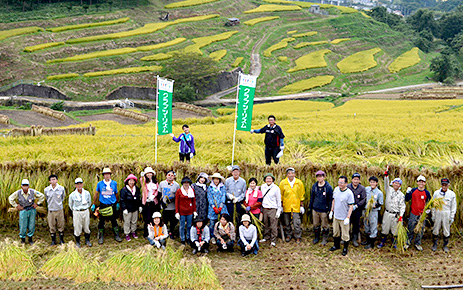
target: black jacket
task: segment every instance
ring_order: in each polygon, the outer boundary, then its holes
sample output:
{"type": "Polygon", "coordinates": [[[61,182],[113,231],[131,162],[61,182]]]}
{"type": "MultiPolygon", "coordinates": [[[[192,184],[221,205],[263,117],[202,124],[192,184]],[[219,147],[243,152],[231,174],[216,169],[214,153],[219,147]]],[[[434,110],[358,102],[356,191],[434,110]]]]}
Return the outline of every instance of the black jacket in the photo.
{"type": "Polygon", "coordinates": [[[285,136],[282,131],[281,127],[276,124],[272,127],[268,124],[261,129],[259,129],[259,132],[255,132],[261,134],[265,133],[265,138],[264,142],[267,147],[276,148],[280,147],[281,143],[281,141],[280,140],[285,138],[285,136]]]}
{"type": "Polygon", "coordinates": [[[312,187],[311,191],[309,209],[314,210],[318,212],[323,212],[325,213],[330,211],[332,203],[333,197],[333,189],[330,184],[326,181],[325,180],[325,184],[322,189],[323,190],[319,191],[318,182],[315,183],[312,187]]]}
{"type": "Polygon", "coordinates": [[[122,211],[126,209],[130,212],[134,212],[138,210],[141,205],[141,195],[140,190],[136,185],[136,191],[135,196],[133,196],[131,191],[125,186],[120,190],[120,203],[122,211]]]}
{"type": "Polygon", "coordinates": [[[355,190],[351,182],[346,186],[353,192],[354,196],[355,204],[358,206],[357,210],[362,210],[365,208],[366,204],[366,197],[367,197],[365,188],[363,185],[359,184],[357,188],[355,190]]]}

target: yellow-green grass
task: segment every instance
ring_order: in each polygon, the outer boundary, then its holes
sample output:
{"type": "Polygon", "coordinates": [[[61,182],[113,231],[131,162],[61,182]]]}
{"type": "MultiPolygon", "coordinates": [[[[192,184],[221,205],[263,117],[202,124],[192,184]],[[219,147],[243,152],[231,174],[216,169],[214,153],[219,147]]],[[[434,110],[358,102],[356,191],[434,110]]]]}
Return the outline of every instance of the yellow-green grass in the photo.
{"type": "Polygon", "coordinates": [[[308,36],[312,36],[317,34],[319,32],[315,31],[308,31],[310,32],[300,33],[292,35],[292,37],[297,38],[308,36]]]}
{"type": "Polygon", "coordinates": [[[288,85],[279,90],[278,94],[293,94],[301,92],[312,89],[317,87],[321,87],[331,83],[334,78],[334,76],[326,75],[322,75],[324,76],[318,76],[296,82],[288,85]]]}
{"type": "Polygon", "coordinates": [[[337,38],[339,39],[335,39],[330,42],[332,44],[338,44],[342,42],[349,41],[352,39],[350,38],[337,38]]]}
{"type": "Polygon", "coordinates": [[[333,5],[331,4],[325,4],[315,3],[300,1],[296,1],[276,0],[265,0],[263,1],[269,3],[288,4],[292,4],[297,5],[303,8],[309,8],[313,5],[318,5],[323,9],[335,8],[342,12],[347,14],[352,13],[356,13],[359,11],[357,10],[349,7],[333,5]]]}
{"type": "Polygon", "coordinates": [[[288,11],[294,11],[301,10],[302,8],[298,6],[294,5],[281,5],[269,4],[265,4],[253,9],[245,11],[243,12],[247,14],[252,13],[275,12],[288,11]]]}
{"type": "Polygon", "coordinates": [[[298,30],[290,30],[292,31],[288,31],[287,34],[293,34],[298,32],[298,30]]]}
{"type": "Polygon", "coordinates": [[[269,21],[273,20],[278,19],[281,17],[279,16],[268,16],[264,17],[261,17],[248,20],[243,23],[250,26],[263,22],[268,21],[269,21]]]}
{"type": "Polygon", "coordinates": [[[227,50],[225,49],[221,49],[223,50],[218,50],[213,52],[209,54],[209,57],[213,59],[213,60],[218,62],[219,61],[227,54],[227,50]]]}
{"type": "Polygon", "coordinates": [[[102,71],[85,73],[83,76],[86,77],[93,77],[104,76],[120,74],[127,74],[144,72],[159,71],[162,69],[162,66],[143,66],[141,67],[135,67],[118,69],[102,71]]]}
{"type": "Polygon", "coordinates": [[[149,23],[140,28],[128,31],[98,35],[79,38],[70,39],[65,42],[70,44],[86,42],[106,40],[116,39],[123,38],[140,35],[150,34],[163,29],[172,25],[181,24],[181,23],[201,21],[213,18],[219,17],[219,14],[213,14],[209,15],[205,15],[179,19],[169,22],[149,23]]]}
{"type": "Polygon", "coordinates": [[[32,27],[15,28],[17,29],[6,30],[0,31],[0,40],[2,40],[11,37],[25,34],[29,34],[41,31],[44,31],[44,29],[40,27],[34,26],[30,26],[32,27]]]}
{"type": "Polygon", "coordinates": [[[288,61],[288,57],[286,56],[278,56],[277,59],[282,62],[287,62],[288,61]]]}
{"type": "Polygon", "coordinates": [[[191,53],[195,53],[202,54],[201,48],[205,47],[215,42],[226,40],[230,38],[237,33],[239,32],[237,31],[228,31],[230,32],[226,32],[210,36],[200,37],[191,40],[195,43],[192,45],[190,45],[179,51],[180,52],[191,53]]]}
{"type": "Polygon", "coordinates": [[[234,62],[233,62],[231,66],[234,67],[238,67],[241,63],[243,61],[244,57],[237,57],[234,62]]]}
{"type": "Polygon", "coordinates": [[[361,11],[360,13],[362,13],[360,14],[367,18],[370,18],[371,20],[371,16],[367,15],[365,12],[361,11]]]}
{"type": "Polygon", "coordinates": [[[330,43],[327,41],[315,41],[313,42],[302,42],[294,46],[295,49],[299,49],[307,46],[312,46],[324,44],[330,43]]]}
{"type": "Polygon", "coordinates": [[[158,53],[153,55],[143,57],[139,60],[146,61],[156,61],[165,60],[173,57],[173,55],[172,54],[162,53],[158,53]]]}
{"type": "Polygon", "coordinates": [[[32,52],[48,48],[64,45],[66,43],[62,42],[49,42],[51,43],[47,43],[31,46],[25,47],[23,51],[26,52],[32,52]]]}
{"type": "Polygon", "coordinates": [[[117,24],[124,23],[130,20],[130,18],[128,17],[123,17],[125,18],[121,18],[113,20],[105,21],[101,22],[87,23],[72,25],[57,27],[47,28],[48,31],[55,32],[60,32],[70,30],[80,29],[87,28],[102,26],[112,25],[117,24]]]}
{"type": "Polygon", "coordinates": [[[287,38],[282,39],[279,43],[278,43],[271,46],[263,52],[264,56],[268,57],[272,56],[272,52],[287,47],[289,42],[295,41],[295,38],[291,37],[287,38]]]}
{"type": "Polygon", "coordinates": [[[402,70],[403,69],[413,66],[417,64],[421,61],[421,59],[419,55],[419,50],[416,46],[410,50],[404,53],[398,57],[389,65],[388,70],[392,73],[396,73],[402,70]]]}
{"type": "Polygon", "coordinates": [[[164,48],[179,44],[187,40],[186,39],[186,38],[181,37],[173,40],[156,44],[152,45],[142,46],[136,47],[137,51],[149,51],[164,48]]]}
{"type": "Polygon", "coordinates": [[[290,73],[302,70],[314,68],[326,67],[327,65],[326,61],[325,60],[325,55],[332,52],[331,50],[327,49],[323,49],[308,54],[301,57],[295,60],[295,62],[296,66],[286,71],[290,73]]]}
{"type": "Polygon", "coordinates": [[[185,1],[181,1],[168,4],[163,7],[167,9],[177,8],[195,6],[210,3],[215,2],[220,0],[187,0],[185,1]]]}
{"type": "Polygon", "coordinates": [[[66,74],[62,74],[47,76],[47,80],[57,80],[71,78],[78,77],[79,75],[80,74],[72,73],[68,73],[66,74]]]}
{"type": "Polygon", "coordinates": [[[341,72],[345,74],[350,73],[361,72],[366,71],[378,65],[374,58],[375,54],[381,51],[380,47],[358,52],[345,58],[338,63],[337,66],[341,72]]]}

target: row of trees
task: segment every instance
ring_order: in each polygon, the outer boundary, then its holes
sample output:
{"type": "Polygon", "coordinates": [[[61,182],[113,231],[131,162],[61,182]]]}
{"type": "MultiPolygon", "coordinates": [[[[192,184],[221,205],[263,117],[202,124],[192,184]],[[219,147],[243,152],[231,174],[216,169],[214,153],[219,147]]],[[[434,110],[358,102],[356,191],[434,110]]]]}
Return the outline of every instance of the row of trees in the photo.
{"type": "Polygon", "coordinates": [[[94,8],[97,12],[102,5],[107,6],[111,10],[113,6],[121,7],[138,6],[139,0],[73,0],[0,0],[0,7],[7,11],[20,11],[47,10],[47,8],[51,8],[64,5],[70,10],[75,6],[80,6],[86,11],[90,8],[94,8]]]}

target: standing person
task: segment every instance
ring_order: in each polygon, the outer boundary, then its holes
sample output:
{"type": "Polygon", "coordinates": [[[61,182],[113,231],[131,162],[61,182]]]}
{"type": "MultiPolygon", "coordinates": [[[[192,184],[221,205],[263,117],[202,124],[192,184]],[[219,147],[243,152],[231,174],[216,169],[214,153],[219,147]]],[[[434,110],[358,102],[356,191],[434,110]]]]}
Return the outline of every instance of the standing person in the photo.
{"type": "Polygon", "coordinates": [[[207,194],[207,184],[209,181],[207,173],[201,172],[198,177],[195,184],[194,183],[193,188],[195,193],[196,201],[196,211],[198,214],[198,219],[200,219],[205,223],[207,224],[208,205],[207,194]]]}
{"type": "Polygon", "coordinates": [[[90,240],[90,214],[89,210],[91,203],[91,194],[87,190],[83,189],[83,182],[82,178],[75,178],[75,189],[69,196],[69,207],[72,212],[74,232],[75,239],[77,247],[81,248],[80,238],[82,231],[84,232],[85,242],[88,247],[92,247],[90,240]]]}
{"type": "Polygon", "coordinates": [[[117,242],[121,242],[122,240],[119,235],[119,230],[117,220],[117,212],[119,211],[120,207],[118,200],[117,182],[111,179],[111,172],[110,168],[104,168],[102,172],[104,179],[98,182],[95,193],[93,203],[91,210],[95,212],[96,205],[99,201],[99,204],[98,243],[103,245],[104,239],[104,233],[105,221],[109,220],[111,222],[114,234],[114,238],[117,242]]]}
{"type": "Polygon", "coordinates": [[[271,165],[271,161],[273,157],[273,159],[275,164],[278,164],[280,159],[283,154],[284,146],[284,140],[285,136],[280,126],[275,123],[276,119],[274,115],[269,115],[268,120],[269,124],[265,125],[263,128],[255,130],[251,130],[251,133],[258,133],[262,134],[265,133],[265,141],[264,139],[265,147],[265,157],[267,165],[271,165]]]}
{"type": "Polygon", "coordinates": [[[247,214],[252,214],[257,218],[259,219],[259,216],[261,212],[261,208],[263,196],[261,191],[257,185],[258,182],[256,178],[253,177],[249,179],[249,189],[246,191],[245,196],[245,200],[243,201],[243,205],[247,214]]]}
{"type": "Polygon", "coordinates": [[[198,252],[207,254],[209,251],[210,234],[209,229],[204,222],[200,219],[195,219],[194,224],[189,230],[190,234],[191,240],[190,244],[193,249],[192,254],[194,255],[198,253],[198,252]]]}
{"type": "Polygon", "coordinates": [[[226,251],[230,252],[234,252],[234,245],[236,238],[236,234],[234,225],[230,221],[230,216],[227,214],[222,214],[220,220],[215,224],[214,229],[214,233],[218,249],[217,248],[218,252],[226,251]]]}
{"type": "Polygon", "coordinates": [[[148,231],[149,233],[147,238],[149,242],[152,246],[155,246],[164,250],[167,242],[168,234],[167,227],[162,220],[160,212],[155,212],[152,217],[152,221],[153,222],[148,225],[148,231]]]}
{"type": "Polygon", "coordinates": [[[449,184],[450,182],[448,178],[443,178],[441,181],[441,189],[435,191],[433,197],[434,199],[441,198],[444,200],[444,204],[442,210],[440,210],[433,208],[432,211],[432,219],[434,223],[433,230],[433,243],[432,250],[435,251],[437,250],[439,235],[441,227],[442,228],[444,244],[443,242],[443,249],[445,253],[448,253],[449,251],[448,245],[450,236],[450,226],[454,221],[457,208],[457,204],[456,195],[453,191],[449,189],[449,184]]]}
{"type": "MultiPolygon", "coordinates": [[[[223,183],[224,179],[219,173],[214,173],[211,177],[212,182],[209,186],[207,191],[208,205],[208,218],[210,222],[209,227],[210,235],[213,237],[214,235],[214,225],[218,220],[219,214],[228,214],[227,207],[225,206],[226,194],[225,187],[223,183]]],[[[215,239],[212,238],[210,243],[215,244],[215,239]]]]}
{"type": "Polygon", "coordinates": [[[328,214],[331,208],[333,197],[333,189],[329,183],[325,179],[326,175],[324,171],[320,170],[315,173],[317,181],[312,187],[310,198],[309,208],[312,212],[313,219],[314,233],[314,237],[313,244],[317,244],[320,240],[320,233],[322,233],[323,240],[321,245],[326,246],[329,233],[329,227],[328,214]]]}
{"type": "Polygon", "coordinates": [[[51,246],[56,245],[56,233],[58,230],[59,234],[60,244],[64,244],[64,234],[65,222],[63,206],[63,202],[65,198],[65,188],[58,184],[58,179],[57,175],[53,174],[49,176],[49,183],[51,184],[44,189],[44,194],[47,200],[48,210],[48,222],[50,230],[51,238],[51,246]]]}
{"type": "MultiPolygon", "coordinates": [[[[421,245],[421,242],[425,227],[426,221],[424,221],[421,231],[415,236],[414,230],[424,210],[426,204],[431,198],[430,192],[425,188],[426,183],[426,179],[423,175],[419,175],[417,179],[418,188],[412,188],[408,187],[405,199],[406,202],[411,201],[411,207],[410,216],[408,222],[408,241],[406,247],[407,249],[413,241],[415,245],[415,247],[418,251],[422,251],[423,249],[421,245]]],[[[430,213],[429,209],[426,213],[430,213]]]]}
{"type": "Polygon", "coordinates": [[[257,229],[255,225],[251,224],[251,220],[249,214],[244,214],[241,219],[242,225],[240,225],[239,230],[240,239],[238,243],[241,249],[241,255],[244,256],[251,254],[257,255],[259,248],[257,238],[257,229]]]}
{"type": "Polygon", "coordinates": [[[301,220],[302,216],[305,212],[303,202],[305,198],[305,189],[303,184],[301,180],[295,177],[296,173],[294,168],[290,167],[286,171],[287,178],[281,181],[279,186],[282,198],[283,208],[283,213],[285,229],[286,242],[290,241],[293,236],[295,238],[297,243],[300,243],[302,234],[301,224],[301,220]],[[293,224],[293,228],[292,230],[291,221],[293,224]]]}
{"type": "Polygon", "coordinates": [[[348,252],[348,244],[350,237],[349,235],[350,219],[353,209],[355,202],[354,196],[352,192],[347,186],[348,180],[346,176],[341,176],[338,180],[338,187],[335,188],[333,192],[333,200],[331,210],[329,214],[329,219],[333,219],[333,230],[334,246],[328,250],[333,251],[340,249],[341,238],[344,242],[342,255],[346,256],[348,252]]]}
{"type": "Polygon", "coordinates": [[[379,190],[378,185],[379,179],[375,176],[371,176],[369,179],[370,186],[366,187],[367,199],[367,204],[373,198],[373,203],[372,208],[369,214],[369,216],[365,216],[364,223],[365,233],[367,236],[367,244],[364,249],[370,249],[374,248],[376,237],[377,239],[378,230],[377,228],[378,224],[379,212],[384,202],[383,193],[379,190]]]}
{"type": "Polygon", "coordinates": [[[281,195],[279,186],[275,184],[275,177],[271,173],[267,173],[264,177],[264,184],[260,187],[263,193],[262,206],[263,219],[264,227],[264,234],[263,238],[261,242],[271,241],[270,247],[275,247],[278,234],[278,220],[283,209],[282,208],[281,195]]]}
{"type": "Polygon", "coordinates": [[[147,238],[148,234],[148,226],[152,221],[152,217],[155,212],[161,212],[161,195],[156,177],[155,171],[150,167],[146,167],[142,173],[140,179],[141,183],[142,199],[142,211],[144,222],[144,230],[143,237],[147,238]]]}
{"type": "Polygon", "coordinates": [[[125,186],[120,190],[120,200],[121,208],[123,212],[124,227],[124,233],[126,237],[126,241],[131,241],[131,237],[137,239],[138,237],[136,233],[139,212],[142,212],[141,201],[141,196],[140,189],[136,186],[137,178],[134,174],[130,174],[124,181],[125,186]]]}
{"type": "MultiPolygon", "coordinates": [[[[350,221],[352,225],[352,241],[355,248],[359,246],[358,242],[360,230],[360,220],[364,209],[366,204],[366,194],[365,187],[360,184],[360,177],[361,177],[359,173],[354,173],[352,176],[351,183],[346,186],[353,192],[355,202],[353,206],[353,210],[352,215],[350,221]]],[[[366,246],[366,241],[362,243],[366,246]]]]}
{"type": "Polygon", "coordinates": [[[244,199],[247,188],[246,181],[242,178],[240,176],[241,171],[239,165],[234,165],[232,168],[232,176],[226,179],[225,183],[225,187],[227,196],[226,202],[227,212],[233,219],[236,206],[236,215],[239,221],[239,216],[243,211],[241,207],[241,204],[244,199]]]}
{"type": "Polygon", "coordinates": [[[195,192],[191,186],[192,182],[189,177],[185,176],[180,183],[182,184],[181,188],[177,190],[175,204],[175,209],[176,213],[175,216],[180,222],[179,233],[182,244],[185,244],[185,230],[186,232],[186,240],[190,240],[190,227],[191,229],[193,219],[197,217],[196,206],[195,192]],[[186,222],[186,228],[184,227],[186,222]]]}
{"type": "Polygon", "coordinates": [[[29,188],[29,180],[23,179],[21,183],[21,189],[16,191],[9,196],[9,202],[11,206],[19,210],[19,228],[20,232],[19,235],[21,239],[21,243],[25,245],[25,239],[27,234],[29,244],[32,245],[34,240],[32,238],[35,232],[35,225],[36,209],[38,204],[42,204],[45,198],[44,194],[37,191],[29,188]],[[36,204],[35,199],[38,199],[36,204]]]}
{"type": "Polygon", "coordinates": [[[172,240],[174,238],[174,234],[175,228],[178,222],[175,216],[175,199],[176,193],[180,187],[178,183],[174,180],[176,175],[175,176],[175,171],[171,170],[166,173],[166,180],[160,182],[159,186],[162,193],[163,211],[163,220],[166,224],[169,223],[169,236],[172,240]]]}
{"type": "Polygon", "coordinates": [[[387,236],[390,232],[393,236],[392,240],[395,248],[396,244],[395,238],[393,238],[397,236],[397,231],[398,223],[402,222],[403,216],[405,212],[406,207],[405,202],[405,196],[400,190],[403,181],[399,178],[395,178],[389,185],[388,167],[385,172],[384,184],[385,188],[385,210],[383,215],[382,224],[382,236],[380,244],[376,247],[380,248],[384,247],[387,239],[387,236]]]}
{"type": "Polygon", "coordinates": [[[181,134],[180,134],[178,138],[175,135],[171,133],[170,135],[173,139],[173,141],[178,142],[176,143],[180,142],[179,147],[179,158],[181,162],[187,161],[185,162],[190,162],[190,159],[196,154],[193,135],[190,133],[188,125],[184,124],[181,129],[185,132],[181,134]]]}

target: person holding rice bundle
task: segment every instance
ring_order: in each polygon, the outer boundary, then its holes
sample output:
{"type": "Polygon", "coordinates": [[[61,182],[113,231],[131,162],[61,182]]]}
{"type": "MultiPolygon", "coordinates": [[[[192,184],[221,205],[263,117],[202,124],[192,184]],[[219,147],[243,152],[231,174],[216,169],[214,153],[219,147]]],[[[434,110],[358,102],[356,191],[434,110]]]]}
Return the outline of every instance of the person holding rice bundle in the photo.
{"type": "Polygon", "coordinates": [[[263,196],[261,191],[257,185],[257,183],[258,183],[256,178],[253,177],[249,179],[249,187],[245,194],[245,200],[243,201],[243,205],[247,214],[252,214],[257,218],[259,218],[261,212],[261,208],[263,196]]]}
{"type": "Polygon", "coordinates": [[[124,228],[124,233],[126,237],[126,241],[131,241],[131,237],[137,239],[138,237],[136,233],[139,212],[142,212],[141,201],[141,196],[140,189],[136,186],[137,178],[134,174],[130,174],[124,181],[125,186],[120,190],[120,200],[121,208],[123,212],[124,228]]]}
{"type": "Polygon", "coordinates": [[[161,195],[156,177],[156,174],[152,167],[146,167],[141,173],[140,182],[141,180],[141,185],[142,197],[141,201],[142,205],[142,211],[144,222],[144,231],[143,236],[146,238],[148,235],[148,226],[152,221],[152,215],[156,212],[161,212],[161,195]]]}
{"type": "Polygon", "coordinates": [[[209,253],[210,232],[209,229],[203,221],[203,220],[199,219],[195,219],[194,224],[195,225],[190,228],[191,246],[193,249],[192,254],[194,255],[198,253],[205,253],[205,254],[209,253]]]}
{"type": "Polygon", "coordinates": [[[64,244],[64,234],[65,222],[63,206],[63,202],[65,198],[66,193],[64,187],[58,184],[58,179],[57,175],[53,174],[49,176],[49,183],[51,184],[44,189],[44,194],[46,198],[48,207],[48,214],[47,219],[50,230],[51,240],[51,246],[56,245],[56,232],[58,231],[59,234],[60,244],[64,244]]]}
{"type": "Polygon", "coordinates": [[[176,143],[180,142],[179,147],[179,158],[181,162],[187,161],[185,162],[190,162],[190,159],[196,154],[193,135],[190,133],[188,125],[184,124],[181,129],[185,132],[181,134],[180,134],[178,138],[173,134],[171,133],[172,140],[176,142],[176,143]]]}
{"type": "Polygon", "coordinates": [[[194,183],[193,188],[195,193],[196,201],[196,211],[198,214],[198,218],[202,220],[206,223],[208,211],[207,188],[207,183],[209,183],[208,175],[206,173],[202,172],[201,172],[198,177],[195,184],[194,183]]]}
{"type": "Polygon", "coordinates": [[[257,256],[259,248],[257,238],[257,229],[255,225],[251,224],[251,219],[248,214],[244,214],[241,220],[242,224],[239,228],[239,232],[240,238],[238,244],[241,249],[241,255],[246,256],[252,253],[257,256]]]}
{"type": "MultiPolygon", "coordinates": [[[[208,218],[210,222],[209,227],[210,235],[213,237],[214,235],[214,228],[215,224],[218,220],[219,214],[228,214],[227,207],[225,206],[226,194],[225,187],[223,183],[224,179],[219,173],[214,173],[211,177],[212,182],[209,186],[207,191],[208,203],[208,218]]],[[[211,238],[211,243],[215,244],[215,239],[211,238]]]]}
{"type": "Polygon", "coordinates": [[[89,192],[83,188],[83,182],[82,178],[75,178],[75,190],[70,194],[69,199],[69,207],[72,212],[74,232],[75,239],[77,247],[81,248],[80,238],[82,231],[84,232],[85,242],[88,247],[92,247],[90,240],[90,214],[89,210],[91,203],[91,196],[89,192]]]}
{"type": "MultiPolygon", "coordinates": [[[[425,227],[426,221],[424,221],[420,232],[415,235],[414,230],[417,225],[427,203],[431,198],[430,192],[425,188],[426,183],[426,179],[423,175],[419,175],[417,179],[418,188],[414,188],[408,187],[406,192],[405,201],[407,202],[411,201],[411,207],[410,216],[408,222],[408,241],[406,247],[407,249],[413,241],[415,245],[415,247],[418,251],[422,251],[423,249],[421,245],[421,242],[425,227]]],[[[427,210],[427,215],[431,210],[427,210]]]]}
{"type": "Polygon", "coordinates": [[[226,179],[224,185],[225,185],[226,195],[227,199],[226,200],[227,213],[233,218],[236,210],[236,217],[238,221],[240,216],[244,212],[241,206],[241,204],[244,199],[247,188],[246,181],[240,177],[241,171],[240,167],[237,165],[232,166],[232,176],[226,179]]]}
{"type": "Polygon", "coordinates": [[[320,239],[320,232],[322,232],[323,239],[321,245],[326,246],[329,233],[329,227],[328,214],[331,208],[333,197],[333,190],[331,186],[325,179],[326,175],[324,171],[320,170],[315,173],[317,181],[312,187],[310,198],[309,208],[312,212],[313,220],[314,233],[315,237],[314,236],[313,244],[317,244],[320,239]]]}
{"type": "Polygon", "coordinates": [[[215,224],[214,229],[214,233],[218,249],[217,248],[218,252],[226,251],[230,252],[234,251],[233,247],[236,239],[235,227],[230,221],[230,216],[227,214],[222,214],[220,220],[215,224]]]}
{"type": "Polygon", "coordinates": [[[29,244],[32,245],[34,240],[32,238],[35,232],[35,227],[36,209],[38,205],[43,203],[45,198],[44,194],[37,191],[29,188],[29,179],[23,179],[21,183],[21,188],[10,195],[8,199],[11,206],[19,210],[19,235],[21,239],[21,243],[25,245],[25,240],[27,235],[29,244]],[[35,201],[37,198],[37,204],[35,201]]]}
{"type": "Polygon", "coordinates": [[[149,242],[152,246],[156,246],[158,248],[165,249],[166,244],[168,236],[167,226],[164,223],[160,212],[155,212],[152,216],[152,221],[148,226],[148,234],[147,238],[149,242]]]}
{"type": "Polygon", "coordinates": [[[374,248],[376,237],[377,239],[378,228],[377,230],[379,213],[384,202],[383,193],[379,190],[378,185],[379,179],[375,176],[371,176],[369,179],[370,186],[366,187],[367,201],[366,212],[364,221],[364,225],[365,233],[367,237],[367,243],[364,249],[370,249],[374,248]]]}
{"type": "Polygon", "coordinates": [[[264,177],[264,184],[260,187],[263,193],[262,206],[264,228],[263,239],[259,242],[263,243],[270,239],[270,247],[276,247],[276,241],[278,234],[278,220],[283,209],[282,208],[281,195],[279,186],[275,184],[275,177],[271,173],[267,173],[264,177]]]}
{"type": "Polygon", "coordinates": [[[287,178],[281,181],[279,185],[282,199],[285,237],[286,242],[290,242],[291,238],[295,238],[297,243],[301,242],[302,231],[301,226],[301,219],[305,211],[303,202],[305,198],[305,189],[301,180],[295,177],[296,173],[294,168],[290,167],[286,171],[287,178]]]}
{"type": "Polygon", "coordinates": [[[95,193],[93,203],[91,210],[94,211],[96,210],[96,205],[99,201],[99,206],[98,210],[99,214],[98,233],[98,243],[103,245],[104,241],[104,231],[105,221],[110,220],[111,222],[114,234],[114,238],[117,242],[121,242],[122,240],[119,235],[119,230],[117,220],[117,212],[119,211],[120,207],[118,200],[117,182],[111,179],[111,172],[110,168],[104,168],[102,172],[104,179],[98,182],[95,193]]]}
{"type": "Polygon", "coordinates": [[[162,193],[163,214],[163,220],[166,224],[169,223],[169,236],[172,240],[174,237],[174,231],[176,226],[178,222],[177,218],[175,216],[176,211],[175,210],[175,199],[177,190],[180,188],[179,184],[175,180],[176,175],[173,170],[169,170],[166,174],[166,180],[160,182],[159,186],[162,193]]]}
{"type": "Polygon", "coordinates": [[[433,198],[436,199],[440,198],[444,201],[442,209],[440,210],[433,207],[432,212],[432,219],[434,223],[433,230],[433,242],[432,251],[436,251],[438,246],[439,234],[442,227],[443,239],[443,249],[445,253],[448,253],[449,251],[448,245],[450,236],[450,227],[454,221],[457,208],[456,193],[449,189],[450,182],[448,178],[443,178],[441,181],[441,188],[434,192],[433,198]]]}
{"type": "Polygon", "coordinates": [[[197,217],[196,206],[196,202],[194,189],[191,186],[192,182],[189,177],[185,176],[181,182],[182,186],[177,191],[176,195],[175,208],[176,212],[175,216],[180,222],[179,233],[182,244],[185,244],[187,239],[190,240],[190,229],[192,225],[192,221],[197,217]],[[185,239],[185,230],[186,231],[186,241],[185,239]],[[184,226],[186,222],[186,227],[184,226]]]}
{"type": "Polygon", "coordinates": [[[360,220],[364,209],[366,204],[366,193],[365,188],[360,182],[361,177],[359,173],[354,173],[352,176],[351,183],[346,186],[353,192],[355,202],[353,206],[353,210],[352,215],[350,221],[352,225],[352,240],[354,248],[359,246],[358,242],[360,231],[360,220]]]}
{"type": "Polygon", "coordinates": [[[396,246],[396,242],[395,238],[398,232],[398,226],[399,222],[402,222],[406,207],[405,202],[405,196],[400,190],[403,181],[399,178],[395,178],[390,184],[389,182],[388,167],[385,172],[384,182],[385,192],[386,197],[385,200],[385,210],[383,215],[382,224],[382,235],[380,243],[377,247],[381,248],[385,246],[388,234],[390,233],[393,235],[392,242],[395,248],[396,246]]]}

